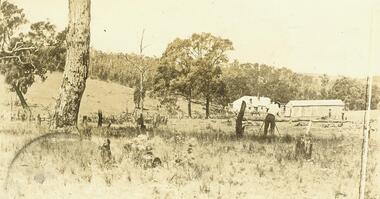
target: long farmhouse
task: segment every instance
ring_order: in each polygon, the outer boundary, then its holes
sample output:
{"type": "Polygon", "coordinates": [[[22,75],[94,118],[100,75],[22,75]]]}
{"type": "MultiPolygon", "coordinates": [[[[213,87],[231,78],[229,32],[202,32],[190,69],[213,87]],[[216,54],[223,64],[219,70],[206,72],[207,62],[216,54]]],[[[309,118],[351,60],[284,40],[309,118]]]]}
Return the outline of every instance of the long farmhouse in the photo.
{"type": "Polygon", "coordinates": [[[344,102],[341,100],[292,100],[287,103],[285,111],[285,116],[290,117],[301,117],[320,118],[324,117],[326,118],[337,119],[341,119],[345,106],[344,102]]]}

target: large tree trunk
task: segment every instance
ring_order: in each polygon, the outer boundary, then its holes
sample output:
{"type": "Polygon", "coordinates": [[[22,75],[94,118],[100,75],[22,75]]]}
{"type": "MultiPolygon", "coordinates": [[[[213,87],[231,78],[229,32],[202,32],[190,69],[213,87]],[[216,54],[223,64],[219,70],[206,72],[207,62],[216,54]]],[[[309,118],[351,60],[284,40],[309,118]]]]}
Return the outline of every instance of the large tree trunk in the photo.
{"type": "Polygon", "coordinates": [[[54,127],[64,127],[75,126],[77,123],[79,109],[82,96],[85,89],[87,76],[88,76],[89,56],[90,34],[90,0],[69,0],[69,28],[66,40],[67,42],[67,48],[66,63],[63,77],[63,81],[60,90],[55,109],[54,120],[54,127]]]}
{"type": "Polygon", "coordinates": [[[209,117],[210,102],[210,98],[208,97],[206,97],[206,119],[210,118],[209,117]]]}

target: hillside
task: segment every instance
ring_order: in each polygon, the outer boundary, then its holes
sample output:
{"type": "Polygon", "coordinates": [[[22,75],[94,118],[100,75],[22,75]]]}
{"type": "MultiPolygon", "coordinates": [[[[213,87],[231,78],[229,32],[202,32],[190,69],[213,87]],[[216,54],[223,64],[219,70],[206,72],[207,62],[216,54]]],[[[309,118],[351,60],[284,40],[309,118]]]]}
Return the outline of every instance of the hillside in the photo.
{"type": "MultiPolygon", "coordinates": [[[[83,96],[80,109],[80,114],[86,114],[98,112],[98,109],[102,109],[105,114],[118,114],[127,110],[131,113],[134,109],[133,94],[133,88],[127,87],[116,83],[97,80],[95,79],[88,79],[86,89],[83,96]]],[[[48,78],[43,82],[37,82],[30,88],[25,96],[29,105],[31,106],[34,112],[40,112],[46,115],[46,111],[42,111],[43,107],[47,110],[52,111],[55,103],[55,99],[58,95],[59,86],[61,85],[62,77],[62,73],[55,72],[48,75],[48,78]]],[[[0,110],[5,111],[10,110],[9,102],[17,100],[15,94],[8,91],[7,86],[4,82],[4,76],[0,76],[0,110]]],[[[152,99],[147,96],[145,100],[144,107],[151,110],[155,108],[159,102],[155,99],[152,99]]],[[[186,109],[187,105],[185,101],[179,100],[178,104],[181,112],[186,113],[186,109]]],[[[198,105],[193,105],[196,112],[199,112],[203,109],[198,105]]]]}
{"type": "MultiPolygon", "coordinates": [[[[304,73],[302,74],[315,78],[313,79],[318,79],[318,82],[320,79],[322,75],[323,77],[323,74],[311,73],[304,73]]],[[[373,85],[375,85],[379,87],[380,87],[380,76],[376,75],[374,75],[373,78],[373,85]]],[[[330,79],[330,83],[331,83],[340,78],[344,76],[338,76],[328,75],[329,79],[330,79]]],[[[365,78],[353,78],[364,84],[366,84],[367,79],[365,78]]]]}

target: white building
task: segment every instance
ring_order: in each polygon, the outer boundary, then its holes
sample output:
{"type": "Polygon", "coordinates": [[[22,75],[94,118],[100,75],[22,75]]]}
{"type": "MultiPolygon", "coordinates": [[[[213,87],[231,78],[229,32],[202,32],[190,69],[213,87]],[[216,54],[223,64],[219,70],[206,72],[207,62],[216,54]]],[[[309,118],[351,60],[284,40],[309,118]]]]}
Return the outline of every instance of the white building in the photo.
{"type": "Polygon", "coordinates": [[[240,98],[231,103],[230,106],[231,111],[235,112],[239,112],[241,107],[242,102],[245,101],[247,106],[246,107],[246,111],[249,112],[266,112],[267,110],[268,105],[270,105],[271,101],[271,99],[267,97],[248,96],[244,96],[240,98]]]}
{"type": "Polygon", "coordinates": [[[286,106],[285,116],[292,117],[312,117],[319,118],[324,117],[328,118],[339,119],[342,117],[342,113],[344,110],[345,105],[343,101],[341,100],[293,100],[288,102],[286,106]]]}

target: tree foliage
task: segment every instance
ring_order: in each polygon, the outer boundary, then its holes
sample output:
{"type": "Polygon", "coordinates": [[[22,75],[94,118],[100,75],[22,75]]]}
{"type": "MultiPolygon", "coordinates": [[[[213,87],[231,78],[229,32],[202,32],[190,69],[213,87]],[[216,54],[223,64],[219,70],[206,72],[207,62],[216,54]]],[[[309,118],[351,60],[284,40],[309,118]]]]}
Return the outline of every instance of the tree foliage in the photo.
{"type": "Polygon", "coordinates": [[[138,86],[140,80],[140,76],[139,72],[134,65],[134,62],[141,62],[145,63],[146,69],[144,80],[144,87],[146,87],[146,90],[153,90],[153,81],[155,73],[158,67],[159,60],[157,58],[145,56],[141,57],[135,54],[115,53],[106,53],[95,49],[91,49],[91,54],[90,59],[91,59],[89,71],[89,77],[94,78],[100,79],[106,81],[111,81],[116,82],[129,87],[134,87],[138,86]]]}
{"type": "Polygon", "coordinates": [[[221,64],[226,63],[228,60],[226,52],[233,49],[231,41],[213,35],[209,33],[202,33],[198,34],[193,34],[190,38],[184,39],[176,39],[170,43],[163,54],[157,76],[155,80],[156,86],[154,91],[163,93],[163,89],[167,93],[183,96],[188,102],[188,114],[191,118],[191,103],[194,98],[203,98],[206,102],[206,119],[209,115],[209,107],[211,100],[218,97],[223,98],[225,89],[225,85],[221,78],[222,71],[221,68],[221,64]]]}
{"type": "Polygon", "coordinates": [[[162,56],[158,73],[155,79],[155,92],[159,91],[168,95],[179,95],[185,98],[188,102],[188,116],[191,117],[191,102],[194,95],[195,74],[195,57],[192,53],[192,44],[190,39],[181,39],[177,38],[172,42],[168,45],[165,51],[162,56]]]}
{"type": "MultiPolygon", "coordinates": [[[[344,101],[348,109],[353,110],[362,110],[366,109],[367,85],[362,83],[357,80],[346,77],[341,77],[335,81],[328,93],[329,97],[335,99],[340,99],[344,101]]],[[[375,84],[372,89],[372,95],[371,108],[375,109],[379,101],[379,89],[375,84]]]]}

